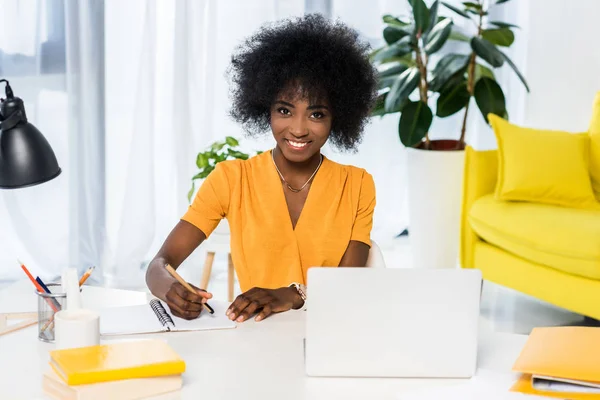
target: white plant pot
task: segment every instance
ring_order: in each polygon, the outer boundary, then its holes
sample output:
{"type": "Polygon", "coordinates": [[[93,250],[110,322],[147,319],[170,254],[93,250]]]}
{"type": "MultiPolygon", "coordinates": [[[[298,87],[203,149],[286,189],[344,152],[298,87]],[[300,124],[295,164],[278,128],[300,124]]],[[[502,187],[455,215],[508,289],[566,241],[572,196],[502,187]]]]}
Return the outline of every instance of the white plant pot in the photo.
{"type": "Polygon", "coordinates": [[[414,268],[455,268],[458,262],[459,234],[464,157],[464,151],[436,151],[407,148],[408,197],[409,219],[409,238],[414,268]]]}

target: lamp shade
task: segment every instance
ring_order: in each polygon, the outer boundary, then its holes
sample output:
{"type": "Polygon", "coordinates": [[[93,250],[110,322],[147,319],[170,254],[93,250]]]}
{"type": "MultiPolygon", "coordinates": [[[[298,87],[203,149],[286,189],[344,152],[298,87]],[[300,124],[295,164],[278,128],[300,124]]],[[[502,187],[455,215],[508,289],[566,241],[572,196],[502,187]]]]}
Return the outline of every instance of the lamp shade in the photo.
{"type": "Polygon", "coordinates": [[[54,153],[47,140],[37,128],[27,121],[23,102],[20,98],[12,96],[12,92],[7,85],[7,99],[2,102],[0,106],[0,188],[7,189],[20,188],[40,184],[50,180],[60,175],[61,171],[54,153]]]}

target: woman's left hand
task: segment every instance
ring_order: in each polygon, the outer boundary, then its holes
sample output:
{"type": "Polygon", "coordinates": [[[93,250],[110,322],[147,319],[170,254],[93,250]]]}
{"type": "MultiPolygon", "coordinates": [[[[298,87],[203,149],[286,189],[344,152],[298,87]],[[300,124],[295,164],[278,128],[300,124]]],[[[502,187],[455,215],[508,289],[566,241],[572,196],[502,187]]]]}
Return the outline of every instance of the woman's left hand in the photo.
{"type": "Polygon", "coordinates": [[[291,309],[299,309],[304,303],[298,291],[293,287],[284,287],[276,289],[253,288],[238,296],[228,309],[226,313],[230,320],[241,322],[245,321],[258,312],[255,320],[260,321],[266,318],[273,313],[285,312],[291,309]]]}

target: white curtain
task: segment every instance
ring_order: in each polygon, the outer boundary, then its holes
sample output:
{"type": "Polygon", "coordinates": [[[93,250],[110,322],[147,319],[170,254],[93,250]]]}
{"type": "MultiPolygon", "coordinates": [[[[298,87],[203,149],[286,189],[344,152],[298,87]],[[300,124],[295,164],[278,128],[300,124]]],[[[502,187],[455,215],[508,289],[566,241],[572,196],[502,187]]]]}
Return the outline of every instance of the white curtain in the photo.
{"type": "MultiPolygon", "coordinates": [[[[213,141],[228,135],[242,136],[242,130],[227,118],[228,102],[225,74],[234,47],[264,22],[291,15],[302,15],[304,8],[303,0],[244,1],[180,0],[169,2],[150,0],[81,0],[0,0],[0,75],[10,80],[16,94],[24,99],[29,118],[44,134],[55,151],[63,172],[56,180],[31,188],[0,192],[0,282],[24,278],[16,261],[18,257],[37,275],[48,280],[57,278],[64,267],[73,266],[82,271],[91,265],[99,267],[91,279],[111,285],[140,287],[143,283],[143,269],[187,207],[187,195],[194,174],[196,153],[213,141]]],[[[241,141],[247,150],[269,148],[269,138],[241,141]]],[[[202,255],[200,250],[187,261],[197,263],[202,255]]]]}

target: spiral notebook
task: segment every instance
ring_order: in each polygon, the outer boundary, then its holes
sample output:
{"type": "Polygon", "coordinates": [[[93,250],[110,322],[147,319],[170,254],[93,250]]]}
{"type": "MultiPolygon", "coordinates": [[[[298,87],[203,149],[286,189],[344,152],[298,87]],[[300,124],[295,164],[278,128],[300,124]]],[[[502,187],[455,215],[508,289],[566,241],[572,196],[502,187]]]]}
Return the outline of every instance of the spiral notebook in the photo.
{"type": "Polygon", "coordinates": [[[203,311],[198,318],[191,320],[186,320],[175,316],[169,312],[168,306],[158,299],[152,299],[149,304],[111,308],[99,310],[100,320],[100,335],[119,335],[140,334],[164,332],[171,332],[194,331],[224,329],[231,329],[236,327],[236,323],[228,319],[225,314],[229,303],[211,300],[210,305],[215,310],[214,314],[203,311]]]}

